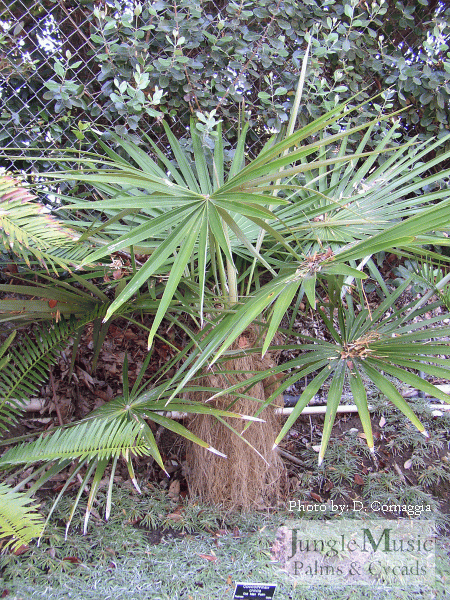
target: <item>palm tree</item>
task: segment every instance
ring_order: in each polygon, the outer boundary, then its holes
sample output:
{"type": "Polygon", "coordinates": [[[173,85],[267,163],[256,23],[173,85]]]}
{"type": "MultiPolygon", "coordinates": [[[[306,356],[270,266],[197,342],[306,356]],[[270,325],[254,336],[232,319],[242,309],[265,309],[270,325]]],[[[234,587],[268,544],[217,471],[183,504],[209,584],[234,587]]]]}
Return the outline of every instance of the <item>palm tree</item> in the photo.
{"type": "MultiPolygon", "coordinates": [[[[308,374],[315,374],[294,413],[279,435],[273,420],[264,431],[257,422],[238,430],[222,415],[215,415],[221,427],[203,421],[193,427],[210,436],[208,444],[236,457],[237,468],[200,451],[192,460],[200,479],[191,484],[198,493],[212,478],[221,484],[203,488],[205,498],[249,506],[259,502],[278,464],[274,449],[291,423],[323,383],[331,379],[322,445],[318,461],[323,459],[345,380],[349,380],[371,449],[373,446],[363,378],[368,378],[423,431],[423,427],[383,372],[448,400],[448,396],[410,372],[420,370],[440,376],[450,371],[442,342],[424,343],[428,339],[448,336],[449,327],[436,327],[434,319],[422,321],[421,327],[433,326],[433,331],[419,329],[413,319],[424,316],[424,307],[412,305],[402,312],[394,306],[400,292],[389,291],[371,257],[386,251],[414,257],[430,254],[429,245],[449,243],[437,234],[450,224],[450,202],[446,188],[438,182],[449,176],[449,170],[438,171],[450,155],[440,150],[447,139],[398,146],[394,142],[399,126],[397,121],[378,143],[371,139],[380,121],[393,118],[381,115],[364,126],[351,127],[351,112],[361,110],[353,99],[299,130],[269,141],[254,160],[246,160],[246,127],[240,132],[231,164],[226,163],[220,124],[213,145],[206,144],[193,120],[190,129],[191,156],[164,123],[168,144],[164,152],[148,137],[153,157],[139,146],[113,135],[109,136],[120,150],[116,151],[99,139],[103,154],[86,153],[79,157],[67,150],[51,157],[53,161],[73,160],[79,168],[46,173],[49,180],[84,183],[96,189],[96,200],[61,197],[65,210],[86,211],[71,225],[96,248],[79,262],[80,269],[95,265],[116,252],[130,252],[134,271],[105,310],[104,323],[123,310],[146,310],[155,315],[147,340],[150,348],[162,320],[188,315],[193,339],[173,382],[164,388],[164,406],[178,400],[195,378],[202,377],[189,400],[246,414],[250,406],[257,416],[270,417],[276,397],[289,385],[308,374]],[[282,319],[305,297],[329,331],[329,339],[321,341],[305,337],[298,359],[275,368],[269,353],[282,319]],[[373,311],[367,303],[363,282],[369,275],[378,283],[383,297],[379,310],[373,311]],[[260,381],[292,370],[276,391],[264,389],[260,381]],[[136,253],[148,257],[139,269],[133,259],[136,253]],[[257,470],[262,475],[247,494],[251,479],[257,470]],[[260,354],[270,362],[263,365],[260,354]],[[394,313],[386,320],[387,309],[394,313]],[[243,485],[236,493],[237,481],[243,485]]],[[[26,461],[27,449],[23,449],[15,464],[26,461]]],[[[8,465],[8,454],[0,462],[8,465]]]]}

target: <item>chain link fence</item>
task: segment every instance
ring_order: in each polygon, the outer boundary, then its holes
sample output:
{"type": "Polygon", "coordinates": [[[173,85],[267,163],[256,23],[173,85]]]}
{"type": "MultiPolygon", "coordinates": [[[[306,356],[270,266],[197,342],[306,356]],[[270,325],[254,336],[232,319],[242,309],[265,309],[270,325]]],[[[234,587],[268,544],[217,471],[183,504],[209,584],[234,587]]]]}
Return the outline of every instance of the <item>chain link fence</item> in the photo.
{"type": "MultiPolygon", "coordinates": [[[[0,143],[5,148],[22,148],[24,155],[29,154],[31,148],[40,148],[46,155],[52,149],[77,145],[84,150],[92,150],[95,143],[85,135],[88,125],[114,128],[118,132],[124,133],[127,129],[127,117],[135,117],[134,124],[142,120],[142,110],[130,111],[125,115],[123,110],[111,111],[103,110],[106,95],[111,94],[113,90],[102,90],[101,60],[108,57],[99,57],[99,47],[92,42],[91,36],[95,36],[95,8],[87,6],[75,6],[63,1],[57,2],[23,1],[19,0],[2,9],[0,25],[0,92],[2,101],[0,143]]],[[[129,3],[122,3],[123,14],[129,14],[133,6],[129,3]]],[[[116,11],[112,18],[119,17],[116,11]]]]}
{"type": "MultiPolygon", "coordinates": [[[[206,143],[220,119],[231,146],[243,121],[250,122],[249,153],[256,152],[271,132],[278,131],[287,120],[309,35],[314,35],[303,102],[299,117],[300,125],[323,113],[338,101],[364,89],[365,98],[391,86],[381,103],[388,109],[402,103],[418,104],[411,118],[408,134],[447,126],[449,84],[439,51],[446,46],[450,29],[446,6],[436,3],[398,3],[381,0],[365,3],[349,0],[331,0],[325,3],[312,0],[173,0],[97,0],[8,0],[0,6],[0,147],[21,149],[23,157],[33,152],[47,157],[52,149],[71,148],[91,151],[97,143],[89,131],[111,131],[140,143],[143,131],[163,147],[165,134],[160,120],[165,119],[178,137],[183,137],[193,115],[206,143]]],[[[33,168],[31,163],[16,159],[13,164],[3,158],[1,166],[25,171],[33,168]]],[[[356,116],[362,120],[380,108],[376,105],[356,116]]]]}
{"type": "MultiPolygon", "coordinates": [[[[0,144],[5,148],[22,148],[25,156],[34,148],[48,156],[50,150],[71,147],[92,151],[95,143],[87,130],[113,129],[117,134],[139,141],[138,131],[143,131],[160,143],[164,132],[159,121],[164,117],[180,136],[188,126],[190,116],[200,117],[199,126],[208,134],[216,125],[220,117],[226,119],[228,129],[237,126],[238,121],[249,115],[260,95],[267,105],[266,92],[260,92],[276,79],[278,90],[273,90],[273,99],[285,95],[284,102],[273,102],[284,119],[290,99],[278,73],[272,69],[268,74],[258,73],[254,58],[266,42],[274,19],[267,10],[261,13],[261,27],[240,6],[232,3],[152,2],[139,3],[126,1],[104,2],[94,5],[82,2],[19,0],[4,5],[0,15],[0,67],[1,121],[0,144]],[[229,30],[241,23],[245,38],[237,44],[229,30]],[[249,93],[253,80],[262,81],[264,76],[267,82],[249,93]],[[226,48],[232,42],[236,56],[226,48]],[[200,47],[206,38],[207,48],[200,47]]],[[[284,66],[280,56],[292,58],[293,49],[286,51],[284,41],[276,40],[261,53],[275,57],[277,65],[284,66]]],[[[260,146],[267,133],[264,124],[254,119],[253,144],[260,146]]],[[[291,91],[298,74],[299,55],[287,66],[291,91]]],[[[14,168],[30,169],[30,165],[16,161],[14,168]]]]}

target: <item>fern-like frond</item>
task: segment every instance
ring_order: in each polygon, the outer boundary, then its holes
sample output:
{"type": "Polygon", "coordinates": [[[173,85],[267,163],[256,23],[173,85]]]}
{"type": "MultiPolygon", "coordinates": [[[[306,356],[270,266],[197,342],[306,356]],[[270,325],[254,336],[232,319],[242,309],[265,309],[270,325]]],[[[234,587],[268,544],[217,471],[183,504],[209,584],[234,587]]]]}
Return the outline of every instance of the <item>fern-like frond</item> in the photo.
{"type": "MultiPolygon", "coordinates": [[[[113,486],[115,468],[119,457],[123,456],[127,464],[131,479],[140,492],[131,461],[131,456],[155,455],[154,440],[148,425],[140,421],[130,420],[125,417],[112,420],[103,420],[85,421],[65,429],[60,429],[31,443],[24,443],[8,450],[0,459],[0,469],[38,462],[55,463],[38,480],[30,490],[31,494],[44,484],[54,475],[65,469],[73,459],[78,459],[78,466],[69,476],[62,491],[54,503],[47,520],[49,519],[56,505],[64,492],[83,467],[87,468],[83,481],[76,498],[67,524],[68,528],[83,491],[94,473],[86,511],[84,534],[86,529],[93,502],[96,496],[99,484],[111,459],[113,464],[110,478],[109,489],[113,486]]],[[[106,519],[110,511],[110,500],[107,501],[106,519]]]]}
{"type": "Polygon", "coordinates": [[[12,347],[9,352],[9,360],[0,372],[0,428],[5,428],[5,423],[10,424],[16,420],[16,415],[21,413],[23,400],[33,394],[42,384],[46,380],[49,366],[56,362],[58,353],[72,335],[87,323],[101,316],[106,312],[107,306],[101,306],[81,319],[72,318],[55,323],[48,329],[37,329],[35,335],[35,341],[25,336],[20,341],[20,346],[12,347]]]}
{"type": "Polygon", "coordinates": [[[42,436],[34,442],[26,442],[11,448],[0,458],[0,468],[15,466],[23,464],[76,458],[80,460],[95,458],[101,460],[114,458],[124,454],[127,458],[130,453],[139,456],[148,454],[148,442],[141,434],[143,428],[141,423],[124,419],[116,419],[112,421],[97,420],[80,423],[73,427],[65,429],[57,429],[53,434],[42,436]]]}
{"type": "Polygon", "coordinates": [[[0,371],[5,367],[8,362],[9,362],[10,358],[8,354],[5,354],[7,350],[12,343],[15,337],[17,331],[13,331],[0,348],[0,371]]]}
{"type": "Polygon", "coordinates": [[[67,268],[68,262],[64,257],[64,251],[72,248],[78,236],[52,216],[47,211],[42,205],[35,201],[36,197],[26,189],[20,185],[18,181],[8,176],[0,176],[0,241],[6,247],[30,265],[30,257],[34,257],[45,267],[58,265],[67,268]]]}
{"type": "Polygon", "coordinates": [[[28,544],[32,539],[40,536],[43,528],[44,522],[43,517],[36,511],[37,505],[32,505],[32,500],[23,493],[13,491],[9,486],[0,483],[0,539],[8,538],[5,546],[12,546],[14,550],[24,544],[28,544]]]}

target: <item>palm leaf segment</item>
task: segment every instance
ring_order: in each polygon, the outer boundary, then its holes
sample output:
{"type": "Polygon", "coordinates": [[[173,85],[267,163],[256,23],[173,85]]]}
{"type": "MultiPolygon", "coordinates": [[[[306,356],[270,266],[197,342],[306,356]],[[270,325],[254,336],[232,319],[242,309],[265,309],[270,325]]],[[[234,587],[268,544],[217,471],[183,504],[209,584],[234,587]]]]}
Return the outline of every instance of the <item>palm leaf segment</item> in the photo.
{"type": "Polygon", "coordinates": [[[36,197],[23,187],[14,179],[8,176],[0,176],[0,241],[6,249],[11,251],[21,258],[30,266],[30,256],[35,257],[43,267],[58,265],[67,268],[67,261],[60,255],[73,246],[77,236],[48,213],[44,207],[35,201],[36,197]]]}

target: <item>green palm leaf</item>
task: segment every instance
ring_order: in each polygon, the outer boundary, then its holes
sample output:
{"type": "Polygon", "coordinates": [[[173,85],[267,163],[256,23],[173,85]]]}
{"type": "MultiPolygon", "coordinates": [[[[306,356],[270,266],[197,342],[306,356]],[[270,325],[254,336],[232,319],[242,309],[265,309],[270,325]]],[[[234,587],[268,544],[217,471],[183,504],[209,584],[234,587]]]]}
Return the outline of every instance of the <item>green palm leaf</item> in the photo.
{"type": "MultiPolygon", "coordinates": [[[[305,353],[288,364],[290,369],[297,367],[297,372],[289,378],[289,385],[305,376],[305,365],[312,364],[322,356],[327,359],[327,365],[321,368],[317,367],[317,373],[304,391],[297,405],[275,441],[278,445],[312,397],[327,379],[331,377],[322,442],[319,454],[319,463],[323,460],[345,381],[349,383],[358,410],[369,447],[373,451],[373,438],[370,421],[367,396],[364,381],[370,380],[425,436],[426,431],[406,400],[401,396],[394,384],[385,374],[390,375],[400,383],[414,386],[450,404],[450,396],[412,372],[424,371],[433,375],[450,378],[450,364],[448,360],[440,358],[449,349],[446,341],[434,341],[434,337],[442,339],[450,335],[450,328],[446,326],[436,327],[436,318],[422,318],[425,312],[437,307],[440,303],[435,303],[424,308],[414,309],[414,303],[397,310],[394,305],[400,294],[396,291],[386,297],[375,314],[366,309],[361,309],[358,313],[354,311],[352,299],[348,296],[342,302],[339,297],[320,314],[335,343],[331,344],[319,339],[313,344],[293,345],[305,353]],[[338,311],[338,320],[332,318],[338,311]],[[396,314],[391,315],[393,308],[396,314]]],[[[449,315],[439,315],[439,320],[445,320],[449,315]]],[[[280,392],[276,390],[269,401],[280,392]]]]}
{"type": "MultiPolygon", "coordinates": [[[[111,460],[113,464],[109,485],[111,486],[117,461],[121,457],[125,460],[134,484],[139,491],[132,464],[132,457],[141,456],[152,456],[164,471],[166,470],[151,429],[147,422],[148,418],[162,426],[218,455],[226,457],[175,420],[165,414],[172,390],[173,382],[166,383],[148,390],[143,386],[139,387],[152,354],[148,354],[132,390],[128,389],[128,360],[124,361],[123,372],[124,396],[116,398],[95,410],[83,420],[64,428],[58,428],[53,433],[42,435],[37,441],[23,443],[10,448],[0,459],[0,469],[42,462],[46,465],[54,463],[52,467],[46,469],[29,490],[31,495],[56,474],[64,470],[74,460],[78,460],[78,466],[68,477],[62,491],[54,503],[47,520],[49,519],[63,493],[80,472],[81,468],[86,468],[82,484],[73,506],[67,527],[69,526],[83,489],[93,475],[85,520],[85,532],[93,502],[97,494],[99,482],[104,477],[111,460]]],[[[191,414],[207,414],[219,419],[227,417],[252,421],[261,419],[229,411],[217,409],[184,399],[174,399],[170,405],[171,410],[191,414]]],[[[107,503],[106,518],[109,514],[110,507],[107,503]]],[[[191,391],[186,387],[185,392],[191,391]]]]}

